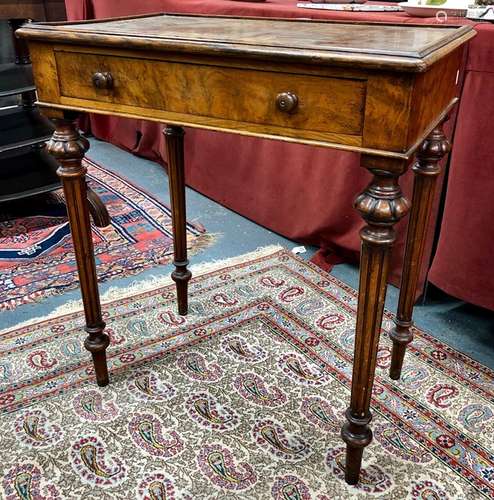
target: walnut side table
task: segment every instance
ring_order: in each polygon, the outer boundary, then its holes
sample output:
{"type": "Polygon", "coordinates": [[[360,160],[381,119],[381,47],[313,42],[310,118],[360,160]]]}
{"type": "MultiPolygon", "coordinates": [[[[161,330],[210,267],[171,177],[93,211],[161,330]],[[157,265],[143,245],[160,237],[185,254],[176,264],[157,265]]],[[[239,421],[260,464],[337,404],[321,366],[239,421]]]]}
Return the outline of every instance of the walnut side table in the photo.
{"type": "Polygon", "coordinates": [[[39,97],[38,105],[56,121],[56,129],[47,149],[60,163],[59,173],[63,183],[77,260],[88,335],[84,345],[92,353],[98,385],[109,383],[105,352],[110,340],[104,332],[86,198],[85,169],[80,163],[89,146],[74,127],[75,112],[91,112],[152,120],[169,124],[165,129],[174,230],[174,259],[179,314],[187,314],[187,284],[191,277],[186,253],[183,125],[361,152],[361,163],[373,176],[369,186],[357,197],[354,204],[366,223],[361,232],[362,247],[354,361],[350,403],[341,435],[347,445],[346,481],[352,485],[358,481],[364,447],[372,441],[370,404],[384,303],[390,251],[396,236],[392,227],[409,211],[410,204],[400,190],[399,179],[412,163],[416,175],[396,326],[392,333],[393,346],[391,378],[399,378],[406,345],[411,341],[412,312],[419,267],[440,159],[450,150],[441,125],[455,104],[462,46],[476,34],[471,27],[346,23],[163,14],[128,18],[69,23],[35,24],[21,28],[17,33],[28,40],[39,97]]]}

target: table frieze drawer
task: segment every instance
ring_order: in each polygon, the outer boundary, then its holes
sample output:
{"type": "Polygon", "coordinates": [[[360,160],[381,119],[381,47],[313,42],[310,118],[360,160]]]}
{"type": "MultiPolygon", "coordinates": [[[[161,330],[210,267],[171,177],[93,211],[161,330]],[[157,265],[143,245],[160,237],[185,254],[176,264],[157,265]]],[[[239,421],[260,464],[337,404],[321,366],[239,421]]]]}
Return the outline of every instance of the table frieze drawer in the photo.
{"type": "Polygon", "coordinates": [[[185,115],[200,116],[234,122],[249,123],[266,128],[266,133],[290,129],[304,132],[307,138],[320,139],[333,134],[341,134],[359,138],[362,134],[366,86],[366,81],[361,79],[341,78],[214,65],[172,61],[143,59],[57,50],[55,55],[61,103],[75,100],[96,101],[95,107],[103,110],[107,108],[114,110],[115,105],[130,106],[141,109],[158,110],[185,115]]]}

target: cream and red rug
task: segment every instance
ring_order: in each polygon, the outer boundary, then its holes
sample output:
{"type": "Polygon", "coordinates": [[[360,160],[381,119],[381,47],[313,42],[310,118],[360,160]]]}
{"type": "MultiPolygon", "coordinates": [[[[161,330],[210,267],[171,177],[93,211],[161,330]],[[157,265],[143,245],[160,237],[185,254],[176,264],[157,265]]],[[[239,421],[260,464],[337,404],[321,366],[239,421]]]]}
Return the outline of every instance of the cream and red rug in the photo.
{"type": "Polygon", "coordinates": [[[103,307],[112,343],[109,353],[112,382],[106,389],[95,386],[90,359],[83,347],[83,314],[74,312],[8,331],[0,335],[0,497],[7,499],[231,499],[346,499],[350,498],[473,499],[494,497],[494,435],[493,372],[419,330],[407,357],[402,381],[394,382],[387,377],[391,349],[387,334],[392,324],[389,313],[385,318],[372,405],[374,440],[366,450],[361,483],[352,488],[343,481],[344,446],[339,435],[349,397],[356,301],[355,291],[284,250],[267,249],[260,253],[211,267],[205,274],[196,273],[190,285],[190,314],[185,318],[176,315],[174,285],[159,286],[122,298],[117,296],[103,307]]]}

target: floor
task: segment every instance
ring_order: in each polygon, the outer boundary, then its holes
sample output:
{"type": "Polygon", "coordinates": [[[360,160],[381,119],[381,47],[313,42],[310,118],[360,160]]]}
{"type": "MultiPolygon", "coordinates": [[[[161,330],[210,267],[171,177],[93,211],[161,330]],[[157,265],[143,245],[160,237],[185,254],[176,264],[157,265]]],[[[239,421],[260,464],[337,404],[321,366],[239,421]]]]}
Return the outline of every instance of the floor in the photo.
{"type": "MultiPolygon", "coordinates": [[[[494,369],[494,313],[476,307],[451,298],[437,290],[432,290],[428,295],[426,302],[416,307],[414,318],[417,325],[453,347],[494,369]]],[[[194,191],[188,189],[187,196],[188,220],[201,222],[209,232],[217,235],[216,242],[192,258],[194,264],[232,257],[270,244],[279,244],[291,249],[299,244],[274,233],[242,217],[194,191]]],[[[123,175],[152,194],[157,198],[167,203],[169,199],[166,173],[160,165],[131,155],[109,144],[92,139],[89,157],[95,161],[123,175]]],[[[67,301],[79,298],[79,291],[75,290],[65,294],[47,299],[39,303],[22,306],[13,311],[0,313],[0,328],[10,327],[28,319],[47,315],[50,311],[67,301]]],[[[101,285],[102,292],[112,286],[126,286],[137,280],[143,280],[151,276],[168,275],[172,269],[170,265],[150,269],[136,276],[114,280],[101,285]]],[[[354,288],[358,287],[358,267],[343,264],[334,267],[332,274],[354,288]]],[[[398,297],[398,290],[389,285],[386,305],[389,310],[395,311],[398,297]]],[[[307,252],[301,256],[308,259],[314,252],[316,248],[307,248],[307,252]]]]}

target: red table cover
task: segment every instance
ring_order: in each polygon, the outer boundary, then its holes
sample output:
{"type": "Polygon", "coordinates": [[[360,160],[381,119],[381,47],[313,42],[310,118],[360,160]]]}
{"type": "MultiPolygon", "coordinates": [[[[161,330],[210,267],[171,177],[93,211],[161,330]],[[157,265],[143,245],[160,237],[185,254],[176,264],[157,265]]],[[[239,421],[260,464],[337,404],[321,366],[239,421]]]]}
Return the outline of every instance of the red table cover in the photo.
{"type": "MultiPolygon", "coordinates": [[[[369,182],[369,174],[359,166],[358,154],[195,129],[186,129],[186,167],[187,185],[264,226],[295,240],[332,249],[347,259],[356,261],[360,246],[358,233],[363,223],[352,207],[353,198],[369,182]]],[[[493,147],[488,128],[489,118],[494,115],[494,24],[476,24],[478,36],[471,41],[467,51],[461,103],[458,113],[447,125],[451,136],[456,117],[453,150],[448,181],[445,207],[437,251],[433,259],[428,278],[443,290],[466,301],[494,310],[494,223],[494,206],[489,197],[494,193],[493,147]]],[[[110,2],[104,0],[65,0],[69,20],[111,17],[156,12],[171,12],[273,17],[296,17],[407,23],[436,23],[436,19],[423,19],[410,17],[403,13],[359,13],[301,9],[296,7],[296,0],[275,0],[259,3],[222,0],[125,0],[110,2]]],[[[113,143],[137,154],[163,162],[164,144],[160,124],[97,115],[90,120],[95,136],[113,143]]],[[[406,220],[397,226],[398,237],[393,254],[390,281],[398,284],[406,231],[406,220]]],[[[420,283],[425,281],[430,257],[439,196],[437,196],[420,283]]],[[[411,196],[412,175],[406,174],[401,183],[406,196],[411,196]]],[[[453,19],[446,21],[456,24],[470,21],[453,19]]]]}

